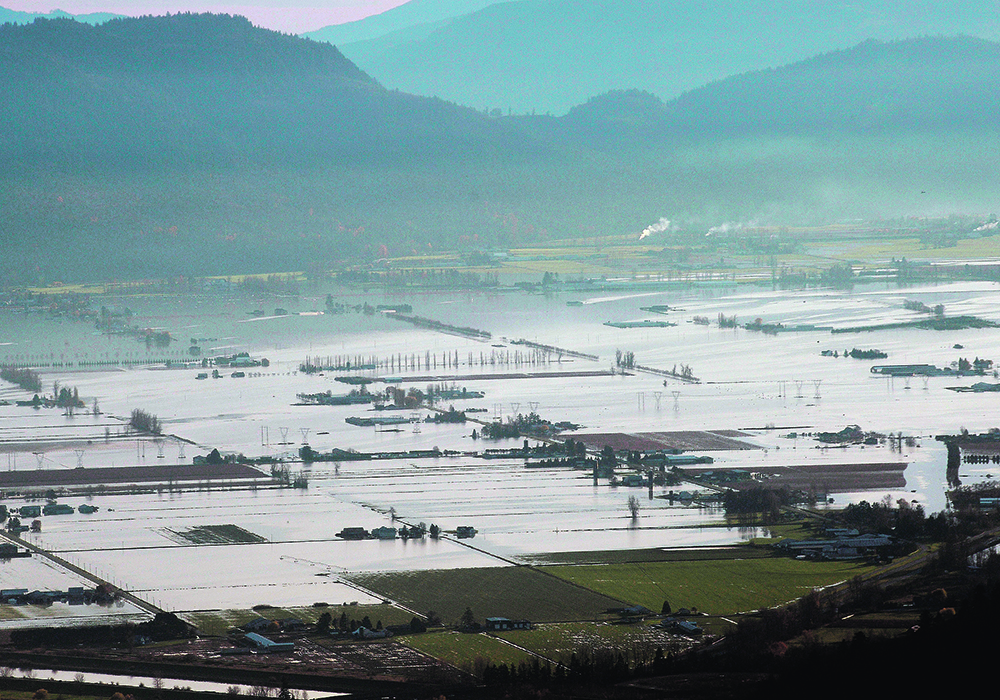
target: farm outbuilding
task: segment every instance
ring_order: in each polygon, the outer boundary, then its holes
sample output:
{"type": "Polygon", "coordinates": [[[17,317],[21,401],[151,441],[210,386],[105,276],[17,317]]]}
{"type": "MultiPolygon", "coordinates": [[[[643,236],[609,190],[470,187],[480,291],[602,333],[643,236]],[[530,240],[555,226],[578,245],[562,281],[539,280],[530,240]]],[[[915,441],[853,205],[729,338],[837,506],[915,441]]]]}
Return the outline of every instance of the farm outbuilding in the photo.
{"type": "Polygon", "coordinates": [[[503,617],[488,617],[485,622],[487,631],[527,630],[531,630],[531,623],[527,620],[513,620],[503,617]]]}
{"type": "Polygon", "coordinates": [[[263,653],[269,653],[290,651],[294,651],[295,646],[293,642],[276,642],[251,631],[245,635],[244,640],[254,649],[263,653]]]}

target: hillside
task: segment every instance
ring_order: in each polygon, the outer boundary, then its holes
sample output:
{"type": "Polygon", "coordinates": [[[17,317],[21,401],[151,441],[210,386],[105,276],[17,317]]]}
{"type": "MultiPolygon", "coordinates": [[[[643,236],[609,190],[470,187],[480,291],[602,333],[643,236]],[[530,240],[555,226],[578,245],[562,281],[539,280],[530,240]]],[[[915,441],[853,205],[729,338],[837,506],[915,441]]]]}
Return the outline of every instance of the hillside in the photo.
{"type": "Polygon", "coordinates": [[[457,236],[457,230],[490,219],[482,206],[480,181],[545,153],[545,145],[531,143],[504,123],[442,101],[387,90],[351,64],[332,46],[253,27],[247,20],[226,15],[187,15],[118,19],[96,27],[65,20],[40,20],[26,26],[0,26],[0,89],[8,97],[0,103],[0,202],[6,215],[0,223],[0,277],[16,280],[47,276],[179,274],[303,268],[305,259],[337,260],[375,249],[386,242],[413,248],[457,236]]]}
{"type": "Polygon", "coordinates": [[[666,103],[643,91],[610,91],[573,108],[559,121],[568,129],[595,142],[620,143],[628,140],[647,147],[653,142],[743,138],[771,135],[837,135],[976,132],[996,130],[996,116],[1000,108],[1000,75],[992,68],[1000,63],[1000,44],[970,37],[938,37],[884,42],[869,40],[849,49],[831,52],[779,68],[748,72],[694,89],[666,103]]]}
{"type": "Polygon", "coordinates": [[[410,37],[424,36],[432,29],[452,19],[481,9],[497,2],[497,0],[408,0],[410,1],[384,12],[351,22],[328,26],[302,34],[303,37],[326,42],[339,46],[344,44],[370,40],[399,32],[407,32],[410,37]]]}
{"type": "Polygon", "coordinates": [[[896,133],[916,131],[939,132],[995,130],[1000,100],[1000,76],[993,67],[1000,64],[1000,44],[970,37],[937,37],[888,42],[867,41],[851,49],[833,52],[788,66],[730,78],[683,95],[668,105],[669,119],[676,128],[686,128],[703,133],[752,134],[763,132],[805,133],[896,133]]]}
{"type": "Polygon", "coordinates": [[[119,19],[94,27],[61,19],[0,28],[0,134],[0,284],[321,269],[399,255],[424,256],[443,248],[469,251],[570,238],[637,233],[663,216],[696,233],[726,222],[797,223],[856,217],[993,211],[1000,186],[992,155],[1000,140],[995,123],[997,44],[968,38],[868,43],[771,70],[756,71],[703,86],[668,102],[640,90],[615,90],[586,101],[563,117],[491,116],[439,100],[385,89],[329,45],[252,27],[245,19],[210,15],[180,15],[160,18],[119,19]]]}
{"type": "Polygon", "coordinates": [[[819,53],[849,48],[867,39],[890,40],[932,35],[966,34],[988,39],[1000,39],[1000,17],[986,5],[954,2],[866,0],[819,3],[796,0],[704,0],[692,3],[655,3],[644,0],[621,0],[610,13],[608,4],[594,0],[525,0],[491,5],[423,32],[389,34],[377,38],[338,45],[345,55],[386,86],[415,94],[432,95],[479,109],[499,109],[503,112],[564,114],[568,109],[608,90],[638,88],[666,100],[713,81],[750,71],[770,68],[806,59],[819,53]]]}
{"type": "Polygon", "coordinates": [[[65,20],[40,20],[30,25],[0,27],[0,82],[9,98],[0,105],[0,121],[4,126],[1,157],[28,167],[76,170],[81,159],[90,161],[89,167],[171,165],[182,167],[196,164],[218,166],[234,162],[300,164],[334,156],[366,153],[387,157],[456,148],[456,137],[485,128],[485,121],[474,113],[434,101],[386,91],[329,45],[252,27],[248,20],[221,15],[177,15],[159,18],[117,19],[96,27],[65,20]]]}
{"type": "Polygon", "coordinates": [[[103,12],[73,15],[57,9],[47,13],[39,13],[13,10],[0,6],[0,25],[9,23],[14,24],[27,24],[32,22],[36,19],[72,19],[81,23],[98,24],[120,17],[121,15],[103,12]]]}

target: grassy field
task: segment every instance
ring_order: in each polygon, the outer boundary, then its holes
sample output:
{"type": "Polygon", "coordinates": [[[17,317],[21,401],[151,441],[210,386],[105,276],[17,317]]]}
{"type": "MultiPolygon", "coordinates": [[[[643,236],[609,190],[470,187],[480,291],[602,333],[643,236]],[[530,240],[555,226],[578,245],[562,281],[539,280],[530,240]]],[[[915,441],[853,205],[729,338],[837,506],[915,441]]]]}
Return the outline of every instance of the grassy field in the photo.
{"type": "MultiPolygon", "coordinates": [[[[865,262],[875,262],[904,257],[911,261],[938,260],[944,258],[954,260],[962,260],[986,258],[995,258],[1000,244],[1000,236],[993,235],[975,239],[961,239],[955,246],[939,248],[923,243],[917,238],[892,238],[881,240],[858,240],[837,242],[842,253],[837,257],[865,262]]],[[[814,245],[828,245],[834,241],[814,245]]]]}
{"type": "Polygon", "coordinates": [[[514,631],[492,634],[465,634],[452,631],[409,636],[399,639],[405,644],[467,671],[474,672],[479,658],[495,664],[517,664],[531,661],[538,657],[556,663],[568,664],[573,654],[586,656],[601,652],[623,653],[632,660],[640,656],[653,656],[658,646],[666,652],[684,645],[685,641],[647,624],[623,625],[589,622],[543,624],[535,626],[533,630],[514,631]]]}
{"type": "Polygon", "coordinates": [[[474,672],[477,664],[477,659],[488,661],[495,664],[519,664],[533,659],[531,655],[499,640],[484,634],[468,634],[452,631],[437,632],[403,637],[399,641],[417,650],[439,659],[468,672],[474,672]]]}
{"type": "Polygon", "coordinates": [[[356,574],[350,578],[364,587],[421,613],[432,610],[439,614],[445,624],[455,624],[468,606],[480,622],[491,616],[528,619],[534,622],[602,619],[607,608],[620,607],[622,602],[527,567],[492,568],[356,574]]]}
{"type": "Polygon", "coordinates": [[[692,608],[714,615],[729,615],[781,604],[799,597],[814,588],[826,586],[869,571],[872,567],[850,562],[811,562],[780,558],[699,561],[643,562],[597,566],[557,566],[545,567],[547,571],[579,585],[659,612],[664,601],[669,601],[674,611],[681,607],[692,608]]]}
{"type": "MultiPolygon", "coordinates": [[[[510,248],[507,256],[495,265],[469,265],[464,252],[455,250],[436,251],[432,254],[395,257],[390,262],[391,270],[458,270],[464,273],[497,274],[503,283],[524,278],[540,277],[547,271],[566,277],[576,275],[666,275],[678,281],[692,278],[691,266],[704,266],[719,278],[749,281],[770,279],[770,256],[725,245],[706,245],[701,241],[686,240],[673,245],[666,239],[651,239],[640,243],[637,230],[623,235],[598,235],[580,238],[550,239],[534,247],[510,248]],[[670,255],[661,254],[665,246],[668,251],[673,248],[691,249],[692,257],[680,268],[670,255]]],[[[989,235],[978,238],[962,238],[950,247],[938,248],[910,235],[886,235],[874,229],[869,237],[859,237],[853,228],[841,226],[755,229],[749,236],[774,235],[799,241],[801,248],[774,256],[777,266],[795,272],[818,272],[844,260],[863,268],[881,267],[893,258],[921,262],[945,259],[959,261],[996,258],[1000,235],[989,235]]],[[[30,291],[45,293],[104,294],[140,294],[157,293],[153,288],[124,286],[113,284],[56,284],[34,288],[30,291]]],[[[304,283],[308,278],[303,271],[214,277],[236,284],[267,280],[273,275],[279,275],[283,281],[304,283]]]]}
{"type": "Polygon", "coordinates": [[[8,605],[0,605],[0,620],[18,620],[29,617],[20,610],[20,606],[8,605]]]}
{"type": "Polygon", "coordinates": [[[539,624],[531,630],[521,630],[497,633],[496,636],[529,650],[554,662],[568,664],[572,655],[590,655],[598,650],[620,652],[632,658],[647,651],[651,658],[657,647],[662,647],[665,652],[684,645],[685,641],[649,624],[641,623],[628,625],[590,622],[539,624]]]}

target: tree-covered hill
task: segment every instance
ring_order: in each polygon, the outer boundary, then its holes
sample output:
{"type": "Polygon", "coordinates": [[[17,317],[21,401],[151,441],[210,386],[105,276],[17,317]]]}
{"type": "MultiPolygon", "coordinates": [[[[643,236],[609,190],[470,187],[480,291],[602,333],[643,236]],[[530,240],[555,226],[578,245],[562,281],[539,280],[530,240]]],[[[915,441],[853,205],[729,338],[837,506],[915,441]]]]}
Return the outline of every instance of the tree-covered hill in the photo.
{"type": "Polygon", "coordinates": [[[0,7],[0,24],[28,24],[39,18],[48,19],[70,19],[89,24],[99,24],[121,16],[117,14],[102,12],[75,15],[59,10],[55,10],[46,13],[12,10],[5,7],[0,7]]]}
{"type": "Polygon", "coordinates": [[[965,37],[873,42],[785,66],[717,81],[665,103],[648,91],[617,90],[595,97],[561,117],[488,115],[450,103],[386,89],[326,44],[256,28],[240,17],[184,14],[117,20],[95,27],[60,19],[0,28],[0,248],[0,284],[107,278],[300,270],[402,255],[421,256],[442,248],[467,250],[640,231],[663,216],[695,230],[728,221],[782,223],[992,207],[1000,188],[992,155],[997,144],[997,44],[965,37]]]}
{"type": "Polygon", "coordinates": [[[329,45],[257,28],[241,17],[183,14],[164,17],[122,18],[95,27],[66,20],[40,20],[26,26],[0,26],[0,84],[7,98],[0,105],[0,123],[3,127],[0,158],[24,168],[73,172],[113,168],[186,167],[224,167],[267,164],[304,165],[345,158],[406,159],[463,155],[470,140],[478,146],[508,145],[501,129],[478,113],[429,98],[421,98],[385,90],[329,45]]]}
{"type": "Polygon", "coordinates": [[[743,135],[764,132],[813,133],[898,133],[916,130],[938,132],[996,129],[1000,106],[1000,44],[970,37],[928,37],[888,42],[867,41],[850,49],[832,52],[783,67],[736,76],[690,92],[669,103],[667,120],[676,128],[694,132],[743,135]]]}
{"type": "Polygon", "coordinates": [[[303,34],[304,37],[326,42],[339,46],[349,43],[372,40],[390,35],[425,36],[434,29],[449,21],[494,4],[498,0],[410,0],[383,12],[354,21],[320,28],[303,34]]]}
{"type": "Polygon", "coordinates": [[[959,37],[931,37],[887,42],[867,41],[849,49],[831,52],[785,66],[742,74],[702,86],[665,103],[649,92],[634,90],[609,91],[571,109],[559,122],[567,129],[591,140],[619,145],[625,140],[647,147],[653,142],[694,141],[776,135],[848,135],[996,131],[1000,107],[1000,44],[965,36],[959,37]]]}
{"type": "Polygon", "coordinates": [[[420,31],[398,32],[362,41],[338,44],[343,53],[387,87],[442,98],[481,109],[498,108],[504,112],[564,114],[575,105],[609,90],[641,89],[667,100],[713,81],[751,71],[782,66],[826,52],[845,49],[869,39],[887,41],[937,35],[963,34],[1000,41],[1000,17],[989,3],[924,0],[698,0],[655,2],[648,0],[523,0],[490,5],[420,31]]]}

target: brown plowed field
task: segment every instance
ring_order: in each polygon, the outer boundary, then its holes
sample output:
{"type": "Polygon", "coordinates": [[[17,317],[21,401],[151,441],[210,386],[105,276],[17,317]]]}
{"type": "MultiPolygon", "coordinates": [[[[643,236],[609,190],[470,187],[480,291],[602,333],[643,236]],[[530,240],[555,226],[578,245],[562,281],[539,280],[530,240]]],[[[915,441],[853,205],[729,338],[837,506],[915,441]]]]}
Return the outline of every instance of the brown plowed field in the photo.
{"type": "Polygon", "coordinates": [[[144,483],[192,482],[214,480],[263,479],[267,476],[258,470],[243,464],[197,465],[186,464],[125,467],[109,467],[12,471],[0,472],[0,488],[9,489],[49,486],[72,486],[144,483]]]}
{"type": "Polygon", "coordinates": [[[644,451],[667,450],[694,451],[718,451],[759,449],[756,445],[725,435],[735,431],[670,431],[672,432],[612,433],[595,433],[572,435],[574,439],[584,442],[589,448],[598,450],[609,444],[615,450],[633,450],[644,451]]]}
{"type": "MultiPolygon", "coordinates": [[[[836,464],[824,464],[772,467],[756,470],[769,476],[765,483],[769,486],[786,486],[791,489],[810,490],[828,493],[837,493],[885,489],[903,489],[907,484],[903,473],[908,463],[902,462],[884,463],[836,464]]],[[[759,484],[759,481],[727,485],[737,488],[747,488],[759,484]]]]}

